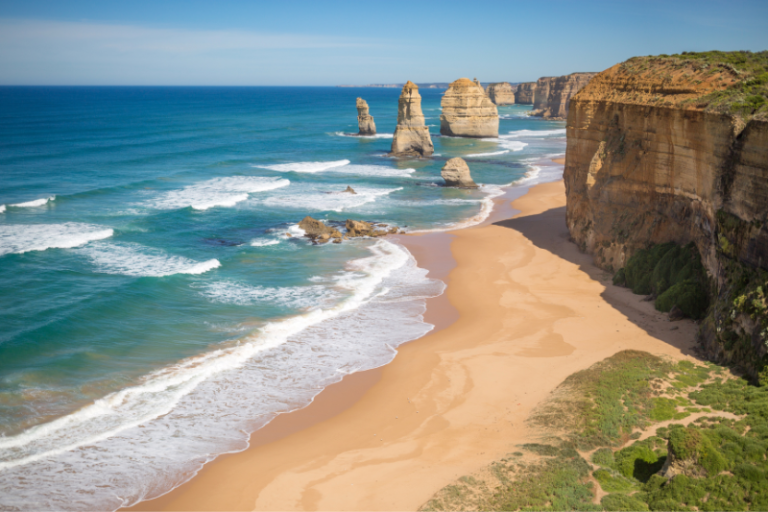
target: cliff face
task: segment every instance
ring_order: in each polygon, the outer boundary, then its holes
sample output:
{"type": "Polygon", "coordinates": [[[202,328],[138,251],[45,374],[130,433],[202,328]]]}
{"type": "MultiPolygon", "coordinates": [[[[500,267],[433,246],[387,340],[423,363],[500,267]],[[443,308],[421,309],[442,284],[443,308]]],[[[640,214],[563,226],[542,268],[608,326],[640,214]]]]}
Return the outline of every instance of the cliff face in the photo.
{"type": "Polygon", "coordinates": [[[537,86],[536,82],[528,82],[519,84],[515,93],[515,102],[518,104],[532,104],[533,102],[535,91],[537,86]]]}
{"type": "Polygon", "coordinates": [[[538,79],[536,88],[534,93],[533,104],[533,110],[544,110],[548,105],[549,95],[552,82],[558,77],[543,77],[538,79]]]}
{"type": "Polygon", "coordinates": [[[492,83],[487,88],[487,94],[490,100],[497,106],[515,104],[515,87],[505,81],[501,83],[492,83]]]}
{"type": "Polygon", "coordinates": [[[597,73],[575,73],[555,78],[550,81],[549,93],[547,99],[540,116],[546,118],[566,118],[571,98],[588,83],[591,78],[597,73]]]}
{"type": "Polygon", "coordinates": [[[440,117],[441,123],[440,133],[444,135],[466,137],[498,137],[499,120],[497,108],[488,97],[479,82],[470,80],[466,78],[462,78],[451,83],[441,101],[442,113],[440,117]]]}
{"type": "Polygon", "coordinates": [[[739,296],[749,296],[749,286],[737,282],[760,282],[768,265],[768,125],[765,119],[747,119],[709,109],[708,100],[741,83],[743,78],[733,67],[709,67],[696,62],[670,58],[636,58],[599,73],[571,99],[567,125],[567,151],[564,175],[567,198],[566,221],[573,239],[584,250],[594,255],[597,265],[609,270],[619,270],[634,252],[654,244],[669,242],[680,244],[695,243],[708,274],[713,280],[713,303],[699,335],[706,353],[717,360],[738,362],[754,373],[767,362],[768,314],[757,306],[748,312],[735,306],[739,296]]]}
{"type": "Polygon", "coordinates": [[[356,102],[356,106],[358,113],[359,135],[376,135],[376,129],[373,117],[369,113],[369,107],[366,101],[361,98],[357,98],[356,102]]]}
{"type": "Polygon", "coordinates": [[[425,121],[421,106],[421,97],[415,84],[409,81],[403,87],[398,104],[398,118],[391,149],[391,154],[395,156],[429,156],[433,154],[434,148],[429,132],[429,128],[425,125],[425,121]]]}

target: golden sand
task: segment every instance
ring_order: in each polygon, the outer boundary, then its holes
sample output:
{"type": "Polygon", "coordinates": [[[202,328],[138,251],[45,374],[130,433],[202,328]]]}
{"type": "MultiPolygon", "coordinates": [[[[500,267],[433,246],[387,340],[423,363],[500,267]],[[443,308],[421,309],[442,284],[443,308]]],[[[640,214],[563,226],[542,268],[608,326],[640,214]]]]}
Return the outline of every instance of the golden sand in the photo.
{"type": "Polygon", "coordinates": [[[564,182],[537,185],[512,204],[521,213],[511,219],[450,233],[402,238],[422,266],[449,283],[446,294],[428,304],[427,320],[441,328],[423,338],[400,347],[396,360],[383,368],[353,375],[323,391],[307,409],[280,416],[253,436],[251,447],[242,453],[224,456],[207,465],[194,479],[163,497],[134,507],[140,510],[415,510],[455,478],[475,471],[515,450],[515,446],[538,435],[524,424],[529,412],[569,375],[626,348],[690,359],[696,326],[690,321],[671,323],[649,303],[625,289],[612,286],[608,274],[596,268],[570,241],[565,226],[564,182]]]}

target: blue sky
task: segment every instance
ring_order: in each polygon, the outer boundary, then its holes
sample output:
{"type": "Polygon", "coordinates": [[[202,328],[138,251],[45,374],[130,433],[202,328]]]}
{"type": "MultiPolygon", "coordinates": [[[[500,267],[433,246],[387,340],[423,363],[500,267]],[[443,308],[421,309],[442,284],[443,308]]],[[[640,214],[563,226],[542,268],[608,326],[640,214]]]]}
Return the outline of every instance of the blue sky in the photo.
{"type": "Polygon", "coordinates": [[[478,78],[482,81],[531,81],[543,76],[560,75],[578,71],[600,71],[631,56],[717,49],[758,51],[768,49],[768,1],[557,1],[379,1],[256,1],[30,0],[16,1],[0,0],[0,84],[81,85],[321,85],[451,81],[462,76],[478,78]]]}

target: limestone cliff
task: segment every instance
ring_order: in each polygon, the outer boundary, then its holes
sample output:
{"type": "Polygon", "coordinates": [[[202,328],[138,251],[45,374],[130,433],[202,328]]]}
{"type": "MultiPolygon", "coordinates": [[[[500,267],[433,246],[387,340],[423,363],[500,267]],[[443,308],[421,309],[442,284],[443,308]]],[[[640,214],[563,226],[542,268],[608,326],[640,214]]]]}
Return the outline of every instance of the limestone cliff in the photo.
{"type": "Polygon", "coordinates": [[[518,104],[532,104],[534,99],[535,91],[537,86],[537,82],[527,82],[519,84],[515,93],[515,102],[518,104]]]}
{"type": "Polygon", "coordinates": [[[391,154],[395,156],[429,156],[433,154],[434,148],[429,132],[429,128],[425,125],[425,121],[421,106],[421,97],[415,84],[409,81],[403,87],[398,104],[398,113],[397,126],[393,138],[391,154]]]}
{"type": "Polygon", "coordinates": [[[547,108],[548,104],[550,90],[552,82],[558,77],[542,77],[537,80],[536,88],[534,92],[533,105],[533,110],[543,110],[547,108]]]}
{"type": "Polygon", "coordinates": [[[487,86],[487,94],[489,98],[494,104],[498,106],[515,104],[515,87],[505,81],[500,83],[493,83],[487,86]]]}
{"type": "Polygon", "coordinates": [[[376,129],[373,117],[369,113],[369,107],[366,101],[358,97],[356,101],[356,106],[358,113],[359,135],[376,135],[376,129]]]}
{"type": "MultiPolygon", "coordinates": [[[[753,75],[768,72],[768,65],[740,69],[716,59],[725,59],[732,54],[714,53],[635,58],[595,75],[571,100],[567,124],[567,150],[564,174],[567,198],[566,219],[573,240],[584,250],[594,254],[597,265],[609,270],[621,269],[632,254],[653,244],[672,242],[683,245],[693,241],[712,282],[712,303],[699,335],[705,352],[717,360],[742,364],[754,375],[768,362],[768,315],[764,281],[768,282],[768,162],[768,120],[762,104],[743,92],[766,86],[753,75]]],[[[762,52],[762,62],[768,63],[768,52],[762,52]]]]}
{"type": "Polygon", "coordinates": [[[551,118],[566,119],[569,105],[571,99],[577,92],[583,88],[596,73],[572,73],[572,74],[554,78],[550,81],[549,92],[546,103],[538,115],[545,118],[551,118]]]}
{"type": "Polygon", "coordinates": [[[441,124],[440,133],[448,136],[471,137],[481,138],[498,136],[499,119],[497,109],[477,80],[473,81],[466,78],[461,78],[451,83],[441,100],[442,112],[440,118],[441,124]]]}

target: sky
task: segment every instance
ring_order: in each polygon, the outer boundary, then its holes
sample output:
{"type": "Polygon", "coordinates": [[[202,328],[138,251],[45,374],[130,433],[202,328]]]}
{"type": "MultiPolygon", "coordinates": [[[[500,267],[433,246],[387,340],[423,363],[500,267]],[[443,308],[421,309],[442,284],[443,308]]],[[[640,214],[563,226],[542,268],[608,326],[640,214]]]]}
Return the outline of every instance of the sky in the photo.
{"type": "Polygon", "coordinates": [[[528,81],[575,72],[600,71],[633,56],[711,50],[768,50],[768,1],[736,0],[662,1],[652,0],[572,1],[560,0],[406,1],[254,0],[247,1],[155,0],[0,0],[0,85],[325,85],[418,82],[450,82],[460,77],[479,78],[481,82],[528,81]]]}

